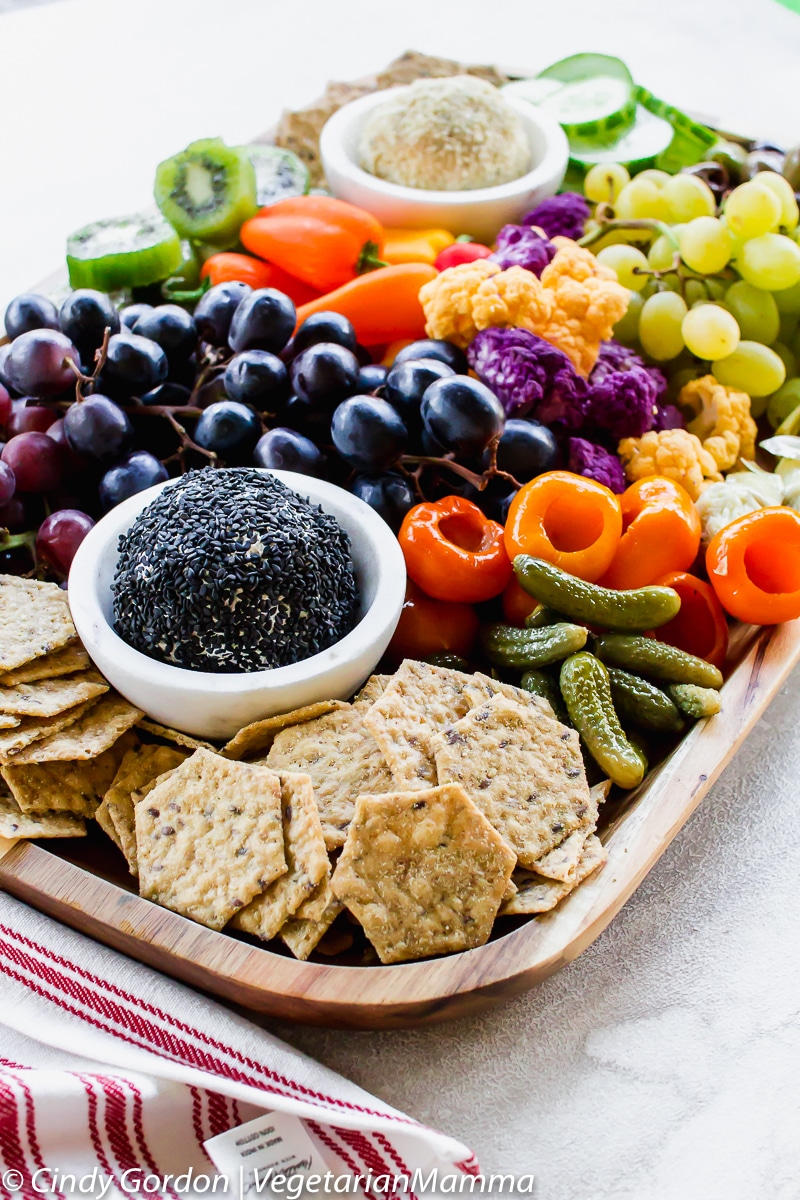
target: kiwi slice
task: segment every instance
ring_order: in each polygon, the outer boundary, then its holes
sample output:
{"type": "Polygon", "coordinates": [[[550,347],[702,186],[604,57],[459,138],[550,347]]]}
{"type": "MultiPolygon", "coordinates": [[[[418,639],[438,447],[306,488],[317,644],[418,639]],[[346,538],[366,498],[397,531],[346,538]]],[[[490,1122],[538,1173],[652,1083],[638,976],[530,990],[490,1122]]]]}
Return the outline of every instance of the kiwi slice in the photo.
{"type": "Polygon", "coordinates": [[[248,156],[236,148],[228,147],[219,137],[194,141],[183,151],[159,164],[156,171],[155,198],[162,213],[183,238],[224,246],[236,241],[241,224],[257,211],[255,170],[248,156]]]}
{"type": "Polygon", "coordinates": [[[310,184],[310,177],[308,169],[298,156],[288,150],[272,145],[255,143],[238,147],[250,160],[255,170],[257,200],[259,207],[268,206],[283,198],[306,194],[310,184]]]}
{"type": "Polygon", "coordinates": [[[106,219],[87,225],[67,238],[67,263],[71,288],[91,288],[107,292],[147,285],[162,280],[174,272],[182,260],[181,240],[170,224],[157,212],[106,219]]]}

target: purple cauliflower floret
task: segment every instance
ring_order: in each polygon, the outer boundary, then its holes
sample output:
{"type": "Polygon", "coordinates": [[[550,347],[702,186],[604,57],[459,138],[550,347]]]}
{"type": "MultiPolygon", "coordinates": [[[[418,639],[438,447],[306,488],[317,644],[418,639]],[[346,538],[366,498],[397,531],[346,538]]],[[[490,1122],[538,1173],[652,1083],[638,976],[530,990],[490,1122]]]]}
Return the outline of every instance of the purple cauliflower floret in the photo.
{"type": "Polygon", "coordinates": [[[625,491],[626,483],[624,472],[620,460],[606,449],[583,438],[572,437],[568,442],[568,469],[574,473],[587,477],[607,486],[612,491],[619,494],[625,491]]]}
{"type": "Polygon", "coordinates": [[[617,440],[627,437],[640,437],[653,428],[657,405],[657,384],[643,367],[632,366],[630,370],[610,370],[597,377],[594,370],[589,380],[588,415],[589,423],[599,429],[608,432],[617,440]]]}
{"type": "Polygon", "coordinates": [[[584,197],[578,193],[565,192],[544,201],[522,218],[523,225],[536,225],[543,229],[548,238],[562,236],[577,240],[583,236],[585,223],[590,214],[590,208],[584,197]]]}
{"type": "Polygon", "coordinates": [[[496,248],[489,260],[497,263],[503,269],[519,266],[531,271],[538,277],[556,254],[556,247],[546,238],[528,226],[508,224],[501,229],[496,240],[496,248]]]}
{"type": "Polygon", "coordinates": [[[685,428],[685,420],[683,415],[677,406],[670,404],[657,404],[652,429],[658,432],[670,429],[680,429],[685,428]]]}
{"type": "Polygon", "coordinates": [[[508,415],[517,417],[529,415],[546,424],[555,423],[568,430],[579,430],[586,418],[587,384],[576,373],[568,357],[549,342],[523,329],[492,327],[478,332],[467,351],[469,364],[483,382],[494,391],[508,415]]]}
{"type": "Polygon", "coordinates": [[[637,353],[614,340],[601,343],[597,361],[592,372],[592,380],[599,379],[612,371],[626,371],[636,369],[644,370],[651,376],[656,387],[656,397],[658,401],[665,394],[668,385],[666,375],[657,367],[646,363],[637,353]]]}

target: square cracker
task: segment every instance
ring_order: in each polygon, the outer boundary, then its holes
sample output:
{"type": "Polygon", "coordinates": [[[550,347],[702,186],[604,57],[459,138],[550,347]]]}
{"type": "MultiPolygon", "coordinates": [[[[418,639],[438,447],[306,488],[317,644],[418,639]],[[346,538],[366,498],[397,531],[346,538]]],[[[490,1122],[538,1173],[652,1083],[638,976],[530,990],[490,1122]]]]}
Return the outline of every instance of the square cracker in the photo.
{"type": "Polygon", "coordinates": [[[21,723],[20,718],[12,714],[6,713],[0,713],[0,729],[12,729],[18,727],[21,723]]]}
{"type": "Polygon", "coordinates": [[[369,706],[381,697],[392,678],[390,674],[372,674],[353,698],[353,704],[369,706]]]}
{"type": "Polygon", "coordinates": [[[604,801],[610,789],[610,780],[605,780],[589,789],[589,808],[579,827],[534,863],[532,870],[545,877],[563,882],[571,882],[575,877],[589,836],[595,832],[599,815],[599,803],[604,801]]]}
{"type": "Polygon", "coordinates": [[[51,764],[14,766],[9,764],[2,768],[2,775],[21,810],[25,812],[63,811],[86,817],[93,817],[100,802],[85,769],[85,764],[64,762],[51,764]]]}
{"type": "Polygon", "coordinates": [[[181,731],[163,725],[148,718],[143,718],[136,723],[138,728],[159,738],[190,750],[201,748],[217,753],[217,749],[214,745],[208,742],[194,737],[181,731]]]}
{"type": "Polygon", "coordinates": [[[82,818],[68,812],[48,812],[27,813],[22,811],[12,797],[7,795],[0,795],[0,837],[12,838],[43,838],[84,836],[86,832],[85,823],[82,818]]]}
{"type": "Polygon", "coordinates": [[[331,873],[311,779],[306,774],[280,774],[284,850],[288,870],[232,918],[231,925],[269,942],[331,873]]]}
{"type": "Polygon", "coordinates": [[[513,850],[523,866],[533,868],[536,861],[559,843],[581,825],[592,806],[577,732],[565,726],[535,706],[523,706],[499,694],[443,731],[436,745],[436,765],[440,781],[459,783],[513,850]]]}
{"type": "Polygon", "coordinates": [[[39,761],[33,746],[51,739],[56,734],[81,720],[99,701],[89,700],[53,717],[45,718],[22,718],[18,726],[12,730],[0,731],[0,762],[21,761],[34,763],[39,761]],[[26,756],[20,760],[21,754],[26,756]]]}
{"type": "Polygon", "coordinates": [[[0,577],[0,671],[10,671],[77,640],[77,633],[71,618],[66,593],[56,584],[4,575],[0,577]]]}
{"type": "Polygon", "coordinates": [[[411,660],[405,660],[380,697],[364,714],[364,722],[378,744],[388,764],[396,788],[426,788],[437,784],[434,744],[436,734],[465,715],[473,705],[465,689],[472,677],[464,673],[411,660]]]}
{"type": "Polygon", "coordinates": [[[344,907],[340,900],[334,895],[328,879],[321,887],[320,891],[326,902],[317,917],[303,917],[297,916],[289,919],[280,931],[280,938],[298,960],[306,961],[344,907]]]}
{"type": "Polygon", "coordinates": [[[360,923],[383,963],[399,962],[477,947],[487,940],[517,859],[460,785],[448,784],[430,789],[391,793],[383,796],[360,796],[343,851],[332,876],[333,891],[360,923]]]}
{"type": "Polygon", "coordinates": [[[465,692],[471,702],[471,707],[476,707],[498,694],[524,705],[528,704],[537,706],[551,717],[555,715],[550,703],[544,698],[508,683],[502,682],[480,672],[476,672],[465,686],[465,692]]]}
{"type": "Polygon", "coordinates": [[[346,706],[306,723],[286,729],[277,734],[265,762],[271,769],[282,772],[297,771],[307,774],[311,777],[327,848],[332,849],[343,845],[354,808],[355,800],[360,793],[379,793],[389,791],[394,784],[383,755],[364,721],[364,711],[356,707],[346,706]]]}
{"type": "Polygon", "coordinates": [[[138,869],[135,824],[135,796],[139,790],[177,767],[188,757],[188,753],[172,747],[148,745],[139,745],[127,752],[123,758],[113,782],[103,801],[103,816],[108,818],[116,833],[115,840],[125,857],[132,874],[137,875],[138,869]]]}
{"type": "Polygon", "coordinates": [[[0,686],[0,712],[39,718],[55,716],[79,704],[102,695],[109,690],[109,686],[97,672],[87,671],[76,675],[19,684],[9,687],[0,686]]]}
{"type": "Polygon", "coordinates": [[[91,668],[91,661],[88,654],[78,641],[61,649],[34,659],[17,669],[0,675],[0,686],[4,687],[67,675],[91,668]]]}
{"type": "Polygon", "coordinates": [[[105,800],[103,800],[95,812],[94,817],[98,824],[123,855],[124,853],[121,841],[108,811],[105,800]]]}
{"type": "Polygon", "coordinates": [[[279,777],[264,767],[233,762],[201,748],[159,782],[136,808],[136,836],[141,895],[217,931],[239,910],[286,871],[281,814],[281,791],[279,777]]]}
{"type": "Polygon", "coordinates": [[[278,733],[284,729],[311,721],[332,711],[349,707],[345,702],[334,700],[326,700],[310,704],[285,714],[274,715],[244,727],[223,748],[222,752],[226,757],[237,760],[265,753],[270,749],[278,733]]]}
{"type": "Polygon", "coordinates": [[[581,882],[605,863],[608,856],[606,849],[595,834],[591,834],[586,840],[583,852],[576,871],[571,880],[566,882],[542,877],[537,874],[524,871],[515,874],[517,893],[504,902],[499,915],[530,915],[549,911],[576,888],[581,882]]]}
{"type": "Polygon", "coordinates": [[[141,712],[118,694],[111,692],[94,702],[88,702],[92,705],[76,722],[27,748],[15,756],[14,763],[68,760],[91,760],[113,745],[121,735],[134,725],[141,716],[141,712]]]}
{"type": "Polygon", "coordinates": [[[135,730],[129,729],[118,738],[111,747],[104,751],[94,759],[85,761],[83,765],[99,798],[102,798],[111,786],[124,756],[130,749],[139,744],[135,730]]]}

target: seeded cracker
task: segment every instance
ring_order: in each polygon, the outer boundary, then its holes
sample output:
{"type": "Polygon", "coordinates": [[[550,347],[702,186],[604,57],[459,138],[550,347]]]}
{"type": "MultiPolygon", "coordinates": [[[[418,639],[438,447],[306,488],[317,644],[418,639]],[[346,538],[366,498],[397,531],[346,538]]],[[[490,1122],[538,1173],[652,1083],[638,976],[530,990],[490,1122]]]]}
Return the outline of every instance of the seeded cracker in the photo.
{"type": "Polygon", "coordinates": [[[476,672],[465,686],[465,692],[471,702],[470,707],[476,707],[498,694],[524,705],[528,704],[537,706],[551,717],[555,715],[549,702],[545,699],[516,686],[496,680],[480,672],[476,672]]]}
{"type": "Polygon", "coordinates": [[[364,723],[376,740],[389,766],[395,787],[424,788],[438,783],[434,758],[434,740],[436,734],[466,714],[472,706],[465,689],[472,677],[463,673],[410,660],[405,660],[381,696],[364,714],[364,723]]]}
{"type": "Polygon", "coordinates": [[[143,718],[136,723],[138,728],[161,739],[191,750],[202,748],[217,753],[217,749],[213,744],[196,738],[183,732],[163,725],[148,718],[143,718]]]}
{"type": "Polygon", "coordinates": [[[10,576],[0,576],[0,671],[11,671],[35,659],[76,640],[77,634],[70,615],[66,594],[58,585],[10,576]]]}
{"type": "Polygon", "coordinates": [[[235,913],[286,871],[281,816],[280,778],[266,768],[228,761],[219,755],[200,749],[162,780],[136,808],[136,833],[141,895],[213,929],[221,930],[235,913]]]}
{"type": "Polygon", "coordinates": [[[0,713],[0,730],[5,729],[10,729],[20,726],[20,719],[12,714],[4,713],[0,713]]]}
{"type": "Polygon", "coordinates": [[[533,869],[536,873],[545,877],[563,882],[571,882],[575,877],[588,839],[596,830],[599,813],[598,806],[605,798],[610,787],[610,781],[606,780],[591,788],[589,794],[589,806],[580,826],[557,845],[534,863],[533,869]]]}
{"type": "Polygon", "coordinates": [[[136,875],[138,871],[135,823],[135,794],[143,787],[176,768],[188,757],[187,753],[171,747],[147,745],[140,745],[125,754],[111,787],[104,797],[103,811],[114,828],[116,835],[115,840],[125,857],[132,874],[136,875]]]}
{"type": "Polygon", "coordinates": [[[309,722],[332,711],[348,707],[344,702],[335,700],[315,702],[285,714],[275,715],[249,725],[240,730],[223,748],[222,753],[230,759],[239,760],[266,753],[271,747],[278,733],[287,728],[309,722]]]}
{"type": "Polygon", "coordinates": [[[12,762],[16,765],[22,762],[36,762],[40,761],[32,745],[42,745],[61,731],[78,722],[98,704],[99,700],[90,700],[54,717],[44,718],[22,718],[18,726],[12,730],[0,732],[0,762],[12,762]]]}
{"type": "Polygon", "coordinates": [[[389,791],[393,785],[391,776],[381,751],[365,724],[363,710],[347,706],[309,722],[283,730],[276,736],[265,764],[275,771],[298,771],[308,774],[312,781],[326,844],[329,850],[343,845],[354,808],[356,797],[361,793],[377,793],[389,791]]]}
{"type": "Polygon", "coordinates": [[[280,774],[284,849],[288,870],[232,918],[231,925],[267,941],[275,937],[284,924],[315,891],[330,871],[322,829],[310,777],[299,774],[280,774]]]}
{"type": "Polygon", "coordinates": [[[606,862],[608,856],[605,848],[596,835],[592,834],[587,839],[580,862],[573,878],[567,882],[549,879],[524,871],[515,874],[517,893],[503,904],[500,915],[528,915],[550,911],[585,879],[606,862]]]}
{"type": "Polygon", "coordinates": [[[459,783],[517,855],[522,866],[530,867],[580,825],[592,807],[577,733],[530,705],[524,707],[500,694],[445,730],[436,747],[436,763],[440,781],[459,783]]]}
{"type": "Polygon", "coordinates": [[[360,922],[383,963],[399,962],[481,946],[487,940],[516,861],[512,852],[459,785],[450,784],[431,789],[359,797],[346,842],[332,879],[333,891],[360,922]]]}
{"type": "Polygon", "coordinates": [[[13,759],[15,765],[31,762],[70,760],[90,760],[112,746],[123,733],[134,725],[141,715],[141,711],[130,704],[116,693],[110,692],[97,701],[72,725],[55,733],[18,754],[13,759]]]}
{"type": "Polygon", "coordinates": [[[36,813],[49,810],[71,812],[79,816],[93,817],[98,807],[99,801],[81,763],[56,763],[52,764],[16,766],[10,765],[2,767],[2,776],[22,811],[36,813]]]}
{"type": "Polygon", "coordinates": [[[55,716],[87,700],[98,697],[109,690],[109,685],[94,671],[76,675],[0,688],[0,712],[9,712],[19,716],[46,717],[55,716]]]}
{"type": "Polygon", "coordinates": [[[36,658],[17,669],[0,675],[0,686],[4,687],[67,675],[91,668],[91,660],[83,647],[77,642],[62,649],[36,658]]]}
{"type": "Polygon", "coordinates": [[[284,924],[279,936],[298,960],[306,961],[344,907],[340,900],[334,895],[328,880],[322,885],[326,903],[319,916],[312,918],[291,918],[284,924]]]}
{"type": "Polygon", "coordinates": [[[89,778],[98,797],[102,798],[111,787],[123,758],[128,751],[140,743],[134,729],[129,729],[118,738],[110,748],[98,755],[95,759],[83,762],[83,767],[89,778]]]}
{"type": "Polygon", "coordinates": [[[365,706],[371,705],[381,697],[393,676],[386,674],[372,674],[353,699],[353,704],[365,706]]]}
{"type": "Polygon", "coordinates": [[[26,813],[21,810],[14,799],[3,791],[0,795],[0,837],[11,838],[39,838],[84,836],[86,832],[85,823],[82,818],[67,812],[49,812],[26,813]]]}

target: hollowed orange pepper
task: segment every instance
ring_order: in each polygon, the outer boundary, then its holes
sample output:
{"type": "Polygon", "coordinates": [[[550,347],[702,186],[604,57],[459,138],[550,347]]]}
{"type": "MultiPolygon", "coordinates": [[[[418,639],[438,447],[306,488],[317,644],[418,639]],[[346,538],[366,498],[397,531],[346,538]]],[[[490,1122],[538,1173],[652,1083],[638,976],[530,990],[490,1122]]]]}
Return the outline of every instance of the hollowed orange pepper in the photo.
{"type": "Polygon", "coordinates": [[[707,549],[706,566],[712,586],[724,609],[732,616],[744,622],[760,625],[772,625],[800,617],[800,513],[787,507],[761,509],[738,518],[715,535],[707,549]]]}
{"type": "Polygon", "coordinates": [[[442,228],[420,229],[386,228],[382,256],[386,263],[393,264],[420,262],[433,265],[441,251],[455,242],[454,234],[442,228]]]}
{"type": "Polygon", "coordinates": [[[698,553],[701,537],[701,523],[693,501],[686,490],[678,483],[668,478],[652,475],[629,486],[620,498],[623,532],[609,569],[600,581],[606,587],[618,589],[632,589],[652,584],[660,576],[669,571],[684,571],[692,565],[698,553]]]}
{"type": "Polygon", "coordinates": [[[439,600],[475,603],[490,599],[503,591],[512,575],[512,567],[504,545],[503,527],[485,516],[477,505],[461,497],[449,496],[438,501],[419,504],[407,513],[398,536],[409,576],[427,594],[439,600]]]}
{"type": "Polygon", "coordinates": [[[682,604],[678,613],[671,621],[655,630],[653,636],[658,640],[704,659],[721,669],[725,661],[729,637],[728,627],[724,611],[711,584],[685,572],[672,572],[652,581],[657,585],[671,588],[678,592],[682,604]]]}
{"type": "Polygon", "coordinates": [[[200,274],[203,279],[208,278],[212,286],[225,282],[236,281],[245,283],[254,289],[272,287],[289,296],[296,306],[303,305],[317,298],[319,292],[274,264],[252,256],[234,252],[220,252],[209,257],[203,265],[200,274]]]}
{"type": "Polygon", "coordinates": [[[262,210],[242,224],[239,237],[246,249],[281,268],[321,292],[334,290],[363,272],[385,265],[381,257],[384,239],[383,227],[373,215],[353,205],[329,196],[305,195],[283,199],[262,210]]]}
{"type": "Polygon", "coordinates": [[[424,660],[435,654],[450,653],[469,659],[476,642],[479,628],[479,620],[475,609],[468,604],[435,600],[425,594],[410,578],[407,583],[405,600],[398,625],[387,650],[387,657],[397,665],[405,658],[424,660]]]}
{"type": "Polygon", "coordinates": [[[506,549],[511,560],[518,554],[526,554],[544,559],[571,574],[593,583],[607,571],[616,553],[622,530],[622,518],[619,497],[608,488],[593,480],[565,471],[553,471],[542,474],[523,486],[511,503],[506,524],[505,539],[506,549]]]}

